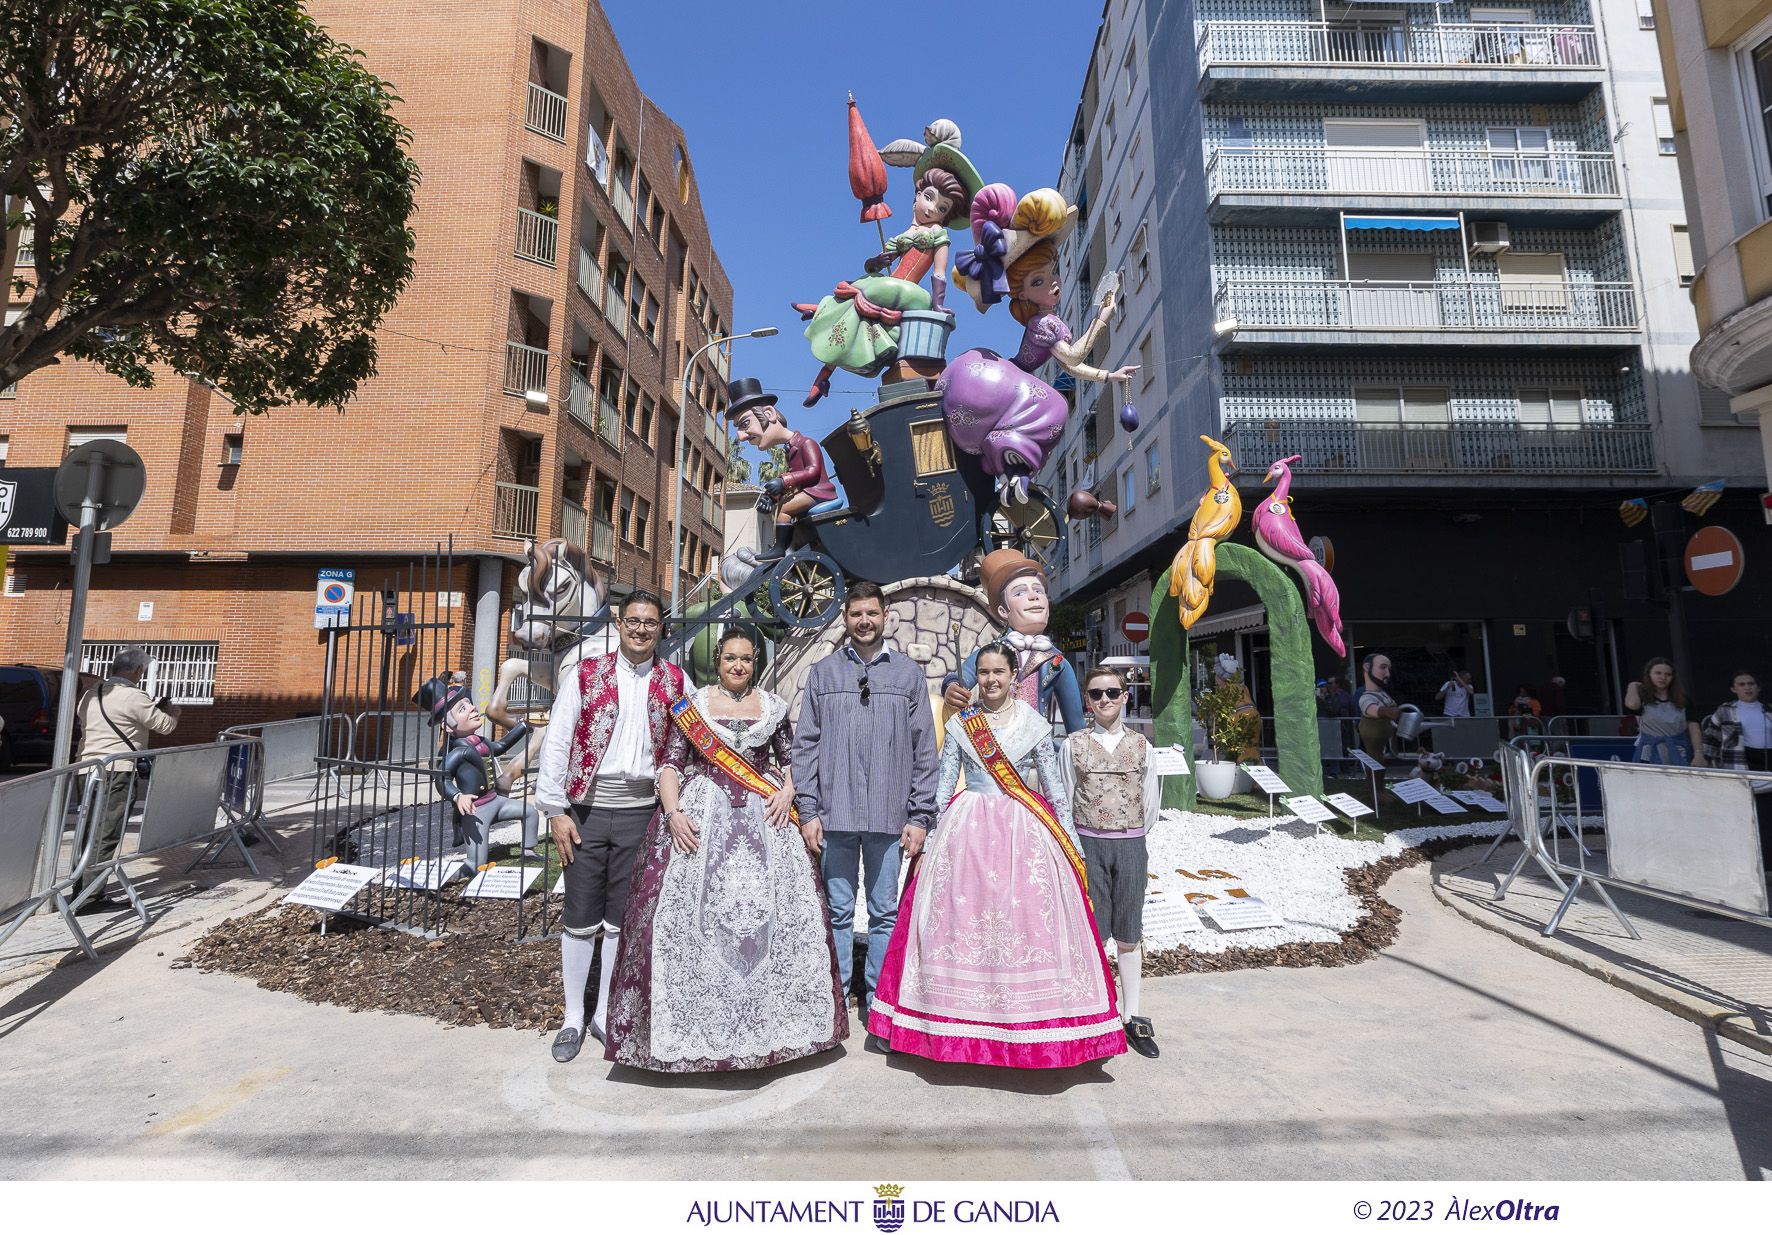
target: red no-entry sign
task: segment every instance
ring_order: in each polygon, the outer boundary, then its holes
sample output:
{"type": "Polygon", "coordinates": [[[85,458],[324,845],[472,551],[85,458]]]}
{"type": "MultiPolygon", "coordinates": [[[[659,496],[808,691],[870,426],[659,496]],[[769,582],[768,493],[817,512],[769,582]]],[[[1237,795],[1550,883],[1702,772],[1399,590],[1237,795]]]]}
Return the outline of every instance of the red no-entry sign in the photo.
{"type": "Polygon", "coordinates": [[[1129,641],[1135,643],[1142,643],[1148,639],[1149,631],[1149,622],[1148,615],[1142,612],[1134,611],[1125,615],[1122,622],[1122,632],[1129,641]]]}
{"type": "Polygon", "coordinates": [[[1742,545],[1738,538],[1726,528],[1713,525],[1702,528],[1691,537],[1685,549],[1684,562],[1686,576],[1696,591],[1709,596],[1721,596],[1734,588],[1742,577],[1744,566],[1742,545]]]}

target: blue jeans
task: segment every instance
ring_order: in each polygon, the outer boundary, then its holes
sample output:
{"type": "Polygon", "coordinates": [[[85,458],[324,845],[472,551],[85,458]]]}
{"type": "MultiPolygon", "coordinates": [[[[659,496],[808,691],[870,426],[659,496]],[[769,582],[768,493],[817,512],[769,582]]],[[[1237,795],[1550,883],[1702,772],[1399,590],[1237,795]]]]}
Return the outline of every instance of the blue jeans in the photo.
{"type": "Polygon", "coordinates": [[[854,924],[858,873],[865,881],[869,926],[865,986],[867,1002],[871,1002],[897,916],[900,857],[899,834],[890,833],[825,832],[822,863],[840,978],[846,995],[852,982],[854,924]]]}
{"type": "Polygon", "coordinates": [[[1688,735],[1656,736],[1639,734],[1636,741],[1635,761],[1641,763],[1686,766],[1692,763],[1693,748],[1688,735]]]}

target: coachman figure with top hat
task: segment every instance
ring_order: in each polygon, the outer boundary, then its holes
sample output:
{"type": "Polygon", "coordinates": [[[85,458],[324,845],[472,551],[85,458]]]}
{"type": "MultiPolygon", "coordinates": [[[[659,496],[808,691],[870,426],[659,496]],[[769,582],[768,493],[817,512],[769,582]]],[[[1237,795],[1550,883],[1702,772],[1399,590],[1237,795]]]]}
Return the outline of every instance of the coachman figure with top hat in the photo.
{"type": "Polygon", "coordinates": [[[766,504],[773,508],[776,545],[757,557],[760,562],[778,561],[789,550],[794,523],[816,505],[837,496],[818,442],[790,428],[776,405],[775,396],[764,391],[756,378],[742,378],[729,384],[729,422],[737,438],[767,454],[777,446],[786,447],[787,471],[763,484],[766,504]]]}
{"type": "Polygon", "coordinates": [[[541,820],[535,805],[510,798],[497,792],[496,759],[519,745],[529,734],[527,723],[516,724],[497,742],[489,742],[478,733],[483,720],[466,687],[439,676],[424,683],[413,699],[429,714],[431,724],[443,727],[446,735],[444,750],[435,777],[441,796],[455,805],[455,844],[466,843],[466,860],[475,870],[489,861],[490,833],[497,824],[521,821],[524,854],[533,856],[541,820]]]}

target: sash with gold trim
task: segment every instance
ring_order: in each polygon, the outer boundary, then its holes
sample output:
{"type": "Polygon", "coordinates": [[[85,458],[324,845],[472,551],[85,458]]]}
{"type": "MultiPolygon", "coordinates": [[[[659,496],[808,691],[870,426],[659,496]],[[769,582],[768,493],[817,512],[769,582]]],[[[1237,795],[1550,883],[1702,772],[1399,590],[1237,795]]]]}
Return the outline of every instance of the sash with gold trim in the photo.
{"type": "Polygon", "coordinates": [[[1088,887],[1086,866],[1083,856],[1061,824],[1050,802],[1027,786],[997,741],[981,708],[973,706],[960,713],[962,727],[973,749],[986,769],[1005,794],[1029,810],[1047,829],[1068,859],[1087,897],[1088,887]]]}
{"type": "MultiPolygon", "coordinates": [[[[699,710],[693,697],[686,695],[673,703],[670,710],[672,718],[687,740],[704,759],[741,787],[765,799],[772,797],[782,788],[770,780],[739,754],[716,732],[699,710]]],[[[797,827],[799,821],[797,808],[790,807],[790,818],[797,827]]]]}

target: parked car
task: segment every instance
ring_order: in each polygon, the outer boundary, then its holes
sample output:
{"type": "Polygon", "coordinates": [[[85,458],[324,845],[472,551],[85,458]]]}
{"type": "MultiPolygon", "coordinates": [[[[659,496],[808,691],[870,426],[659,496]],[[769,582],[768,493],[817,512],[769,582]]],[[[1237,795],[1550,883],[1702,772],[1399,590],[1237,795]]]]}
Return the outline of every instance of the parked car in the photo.
{"type": "MultiPolygon", "coordinates": [[[[18,664],[8,666],[0,665],[0,770],[22,765],[48,765],[51,759],[61,681],[61,669],[18,664]]],[[[83,688],[96,679],[82,673],[81,682],[83,688]]]]}

